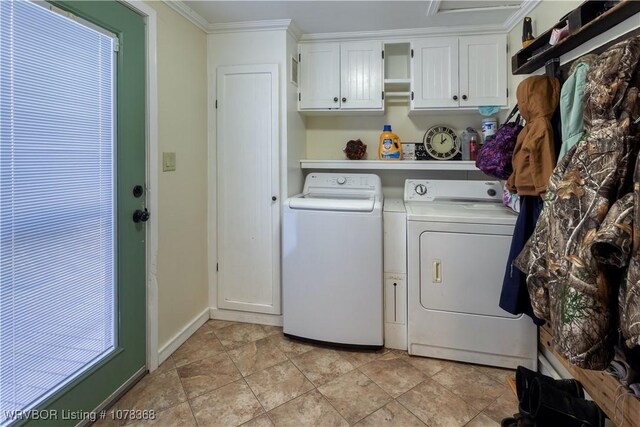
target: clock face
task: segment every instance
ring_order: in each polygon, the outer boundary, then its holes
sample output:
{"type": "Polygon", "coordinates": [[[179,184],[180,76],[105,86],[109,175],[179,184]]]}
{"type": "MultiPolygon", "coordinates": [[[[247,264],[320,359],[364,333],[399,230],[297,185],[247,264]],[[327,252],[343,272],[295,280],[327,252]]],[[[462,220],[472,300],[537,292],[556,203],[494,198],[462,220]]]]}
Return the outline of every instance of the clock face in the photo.
{"type": "Polygon", "coordinates": [[[459,145],[457,140],[457,136],[454,130],[446,126],[435,126],[427,131],[424,138],[424,142],[427,153],[433,158],[439,160],[447,160],[453,158],[459,151],[459,145]]]}

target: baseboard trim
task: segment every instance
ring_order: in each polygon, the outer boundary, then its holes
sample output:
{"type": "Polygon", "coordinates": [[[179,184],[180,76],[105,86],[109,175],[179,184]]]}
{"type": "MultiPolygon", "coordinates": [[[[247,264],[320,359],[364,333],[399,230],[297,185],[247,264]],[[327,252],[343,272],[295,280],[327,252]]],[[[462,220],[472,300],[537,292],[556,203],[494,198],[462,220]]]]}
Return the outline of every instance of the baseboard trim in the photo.
{"type": "Polygon", "coordinates": [[[220,309],[216,308],[210,308],[210,318],[212,319],[242,322],[260,324],[274,326],[283,326],[283,320],[282,315],[274,315],[259,313],[254,313],[220,309]]]}
{"type": "Polygon", "coordinates": [[[197,316],[165,345],[160,348],[158,356],[159,360],[159,364],[163,363],[174,352],[210,318],[210,310],[207,308],[197,316]]]}

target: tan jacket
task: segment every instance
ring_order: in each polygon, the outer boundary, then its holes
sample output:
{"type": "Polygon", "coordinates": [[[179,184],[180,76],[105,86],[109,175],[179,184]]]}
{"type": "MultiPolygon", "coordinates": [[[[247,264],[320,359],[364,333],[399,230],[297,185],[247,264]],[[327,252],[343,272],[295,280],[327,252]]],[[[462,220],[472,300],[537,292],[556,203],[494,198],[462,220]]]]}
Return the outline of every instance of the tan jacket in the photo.
{"type": "Polygon", "coordinates": [[[513,172],[506,183],[511,192],[516,192],[520,195],[533,196],[545,194],[548,181],[555,166],[555,152],[552,126],[550,120],[558,105],[560,93],[560,84],[556,78],[545,76],[532,76],[521,82],[516,93],[520,113],[526,121],[526,125],[518,136],[512,159],[513,172]]]}

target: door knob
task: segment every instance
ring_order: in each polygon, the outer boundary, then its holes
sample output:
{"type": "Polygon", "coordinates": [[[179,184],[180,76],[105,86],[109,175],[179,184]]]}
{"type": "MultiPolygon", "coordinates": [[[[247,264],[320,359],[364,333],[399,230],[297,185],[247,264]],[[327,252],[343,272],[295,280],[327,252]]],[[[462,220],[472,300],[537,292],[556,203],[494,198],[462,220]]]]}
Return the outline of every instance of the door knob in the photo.
{"type": "Polygon", "coordinates": [[[135,211],[133,215],[133,219],[134,223],[146,222],[150,218],[150,214],[146,208],[145,207],[144,211],[139,209],[135,211]]]}
{"type": "Polygon", "coordinates": [[[342,100],[343,103],[347,101],[346,97],[343,97],[342,100]]]}
{"type": "Polygon", "coordinates": [[[334,97],[333,100],[334,102],[338,102],[339,98],[338,97],[334,97]]]}

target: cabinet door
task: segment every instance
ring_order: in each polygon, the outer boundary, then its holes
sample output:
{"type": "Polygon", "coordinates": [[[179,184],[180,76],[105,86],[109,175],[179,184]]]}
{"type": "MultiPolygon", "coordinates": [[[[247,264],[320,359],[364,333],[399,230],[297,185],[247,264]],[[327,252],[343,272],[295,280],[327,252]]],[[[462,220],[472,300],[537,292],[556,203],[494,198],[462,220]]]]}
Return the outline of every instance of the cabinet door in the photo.
{"type": "Polygon", "coordinates": [[[412,47],[414,52],[413,63],[413,93],[412,108],[459,107],[458,76],[458,37],[448,37],[446,38],[432,38],[413,42],[412,47]]]}
{"type": "Polygon", "coordinates": [[[341,44],[341,106],[342,110],[353,109],[382,109],[383,105],[382,94],[382,42],[353,42],[341,44]]]}
{"type": "Polygon", "coordinates": [[[459,42],[460,54],[460,107],[474,107],[484,105],[492,105],[503,106],[507,105],[506,86],[507,82],[506,45],[506,35],[488,35],[484,36],[461,37],[459,42]]]}
{"type": "Polygon", "coordinates": [[[221,67],[217,71],[217,165],[218,307],[239,310],[275,314],[280,314],[280,240],[278,191],[279,169],[279,109],[278,66],[273,64],[221,67]]]}
{"type": "Polygon", "coordinates": [[[299,109],[336,109],[340,107],[340,43],[335,43],[300,44],[300,92],[299,109]]]}

